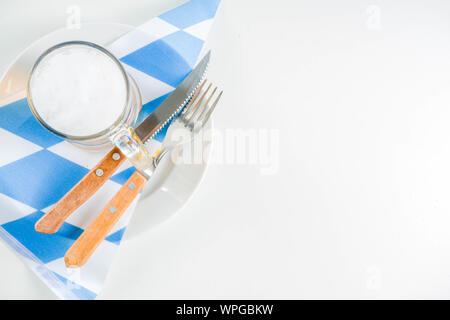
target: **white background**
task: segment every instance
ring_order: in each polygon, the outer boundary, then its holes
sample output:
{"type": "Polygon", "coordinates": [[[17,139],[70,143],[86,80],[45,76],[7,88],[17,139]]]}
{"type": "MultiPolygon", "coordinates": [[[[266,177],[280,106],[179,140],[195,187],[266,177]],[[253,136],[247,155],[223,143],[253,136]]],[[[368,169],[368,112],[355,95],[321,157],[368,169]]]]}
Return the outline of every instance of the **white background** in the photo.
{"type": "MultiPolygon", "coordinates": [[[[384,1],[378,0],[304,1],[223,0],[209,44],[215,50],[209,77],[226,91],[215,117],[216,128],[277,129],[279,134],[279,169],[275,175],[262,175],[258,165],[210,165],[202,183],[187,206],[170,220],[137,237],[132,237],[121,246],[101,298],[450,298],[450,3],[442,1],[384,1]]],[[[129,0],[125,1],[51,0],[29,1],[0,1],[0,74],[16,56],[34,40],[66,24],[68,5],[80,5],[82,22],[115,22],[137,25],[183,2],[179,0],[129,0]]],[[[2,242],[0,248],[0,298],[56,298],[2,242]]]]}

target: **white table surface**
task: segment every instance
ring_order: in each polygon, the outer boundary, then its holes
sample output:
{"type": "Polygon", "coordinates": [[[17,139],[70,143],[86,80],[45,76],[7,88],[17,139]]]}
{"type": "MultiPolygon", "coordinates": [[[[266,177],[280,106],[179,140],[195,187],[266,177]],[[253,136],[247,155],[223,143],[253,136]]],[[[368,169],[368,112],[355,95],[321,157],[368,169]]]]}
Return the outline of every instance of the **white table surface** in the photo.
{"type": "MultiPolygon", "coordinates": [[[[305,0],[301,1],[224,0],[209,41],[215,53],[209,76],[226,92],[215,117],[215,127],[251,130],[276,129],[279,135],[279,168],[274,175],[263,175],[258,164],[211,164],[202,183],[190,201],[175,217],[139,236],[128,239],[121,246],[100,298],[182,298],[450,298],[450,3],[442,1],[305,0]]],[[[65,25],[69,5],[80,5],[82,22],[117,22],[136,25],[183,2],[179,0],[126,0],[90,1],[86,0],[32,1],[0,1],[0,74],[13,58],[35,39],[65,25]]],[[[0,243],[0,298],[56,298],[4,243],[0,243]]]]}

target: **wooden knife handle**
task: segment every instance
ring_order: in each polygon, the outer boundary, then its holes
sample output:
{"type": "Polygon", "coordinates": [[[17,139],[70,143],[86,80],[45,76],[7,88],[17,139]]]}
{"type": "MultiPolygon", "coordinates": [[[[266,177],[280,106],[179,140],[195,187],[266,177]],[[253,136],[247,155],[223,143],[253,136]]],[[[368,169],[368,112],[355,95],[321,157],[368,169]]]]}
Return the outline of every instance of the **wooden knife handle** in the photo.
{"type": "Polygon", "coordinates": [[[126,157],[116,146],[80,181],[62,198],[58,201],[56,205],[35,224],[35,230],[40,233],[51,234],[57,232],[65,220],[78,208],[85,202],[108,180],[121,164],[125,161],[126,157]]]}
{"type": "Polygon", "coordinates": [[[106,237],[119,219],[140,192],[147,181],[147,179],[137,171],[136,171],[121,188],[105,207],[102,211],[88,227],[84,231],[67,252],[64,259],[67,267],[80,267],[85,264],[85,263],[99,245],[106,237]]]}

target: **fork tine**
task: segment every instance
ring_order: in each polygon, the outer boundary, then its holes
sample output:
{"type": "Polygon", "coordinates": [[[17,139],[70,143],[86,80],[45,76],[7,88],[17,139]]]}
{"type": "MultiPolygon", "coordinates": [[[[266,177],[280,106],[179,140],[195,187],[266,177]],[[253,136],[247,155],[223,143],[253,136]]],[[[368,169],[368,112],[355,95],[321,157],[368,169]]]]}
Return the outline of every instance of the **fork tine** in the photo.
{"type": "Polygon", "coordinates": [[[193,121],[198,121],[207,110],[208,110],[209,104],[211,100],[215,94],[217,90],[217,87],[215,87],[213,91],[208,97],[201,107],[197,108],[193,114],[190,120],[193,121]]]}
{"type": "Polygon", "coordinates": [[[193,107],[191,107],[188,113],[186,113],[185,119],[187,120],[185,121],[190,121],[192,117],[193,114],[201,104],[207,93],[211,87],[212,85],[212,83],[210,83],[207,88],[203,93],[199,99],[193,107]]]}
{"type": "Polygon", "coordinates": [[[202,81],[202,82],[190,100],[188,104],[185,108],[182,114],[182,117],[186,117],[186,116],[190,111],[194,103],[194,102],[197,98],[201,91],[207,80],[206,79],[202,81]]]}
{"type": "Polygon", "coordinates": [[[215,108],[219,101],[223,93],[223,91],[221,91],[216,99],[213,103],[204,117],[204,119],[202,121],[202,126],[204,126],[206,124],[215,108]]]}

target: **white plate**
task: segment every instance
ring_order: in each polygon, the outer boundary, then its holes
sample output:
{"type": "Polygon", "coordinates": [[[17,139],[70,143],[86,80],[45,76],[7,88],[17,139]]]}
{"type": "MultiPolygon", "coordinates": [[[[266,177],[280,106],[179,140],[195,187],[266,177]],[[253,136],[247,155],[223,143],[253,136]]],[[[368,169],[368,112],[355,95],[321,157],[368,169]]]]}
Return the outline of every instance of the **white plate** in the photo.
{"type": "MultiPolygon", "coordinates": [[[[188,200],[200,182],[204,174],[209,156],[210,143],[199,138],[191,144],[201,143],[203,147],[205,160],[198,164],[175,164],[169,156],[163,160],[150,180],[145,187],[132,219],[127,229],[126,238],[135,236],[163,221],[175,214],[188,200]]],[[[93,42],[105,46],[124,34],[131,31],[134,27],[122,24],[100,23],[84,24],[78,29],[60,29],[45,36],[36,41],[21,53],[5,72],[0,81],[0,107],[26,96],[26,83],[29,72],[33,64],[41,53],[48,48],[64,41],[81,40],[93,42]]],[[[211,122],[208,122],[207,129],[211,128],[211,122]]],[[[190,149],[189,146],[183,150],[190,149]]]]}

